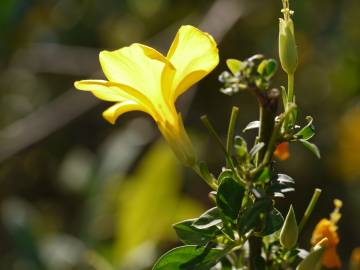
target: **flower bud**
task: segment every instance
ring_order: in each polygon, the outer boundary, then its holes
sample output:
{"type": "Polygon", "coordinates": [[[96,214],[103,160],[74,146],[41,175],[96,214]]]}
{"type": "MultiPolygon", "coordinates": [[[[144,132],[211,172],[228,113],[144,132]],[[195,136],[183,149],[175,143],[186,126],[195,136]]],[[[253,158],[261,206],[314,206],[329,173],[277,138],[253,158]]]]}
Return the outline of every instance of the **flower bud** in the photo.
{"type": "Polygon", "coordinates": [[[287,215],[280,233],[280,242],[283,247],[287,249],[291,249],[294,248],[297,243],[298,239],[298,226],[296,220],[296,218],[292,205],[291,205],[287,215]]]}
{"type": "Polygon", "coordinates": [[[325,249],[323,246],[319,246],[316,248],[314,248],[312,252],[310,252],[308,256],[302,261],[300,263],[297,267],[296,270],[320,270],[321,268],[321,260],[324,253],[325,249]]]}
{"type": "Polygon", "coordinates": [[[295,38],[293,21],[289,18],[285,19],[280,18],[279,31],[279,56],[282,67],[284,71],[288,74],[294,74],[297,67],[298,61],[297,48],[295,38]]]}

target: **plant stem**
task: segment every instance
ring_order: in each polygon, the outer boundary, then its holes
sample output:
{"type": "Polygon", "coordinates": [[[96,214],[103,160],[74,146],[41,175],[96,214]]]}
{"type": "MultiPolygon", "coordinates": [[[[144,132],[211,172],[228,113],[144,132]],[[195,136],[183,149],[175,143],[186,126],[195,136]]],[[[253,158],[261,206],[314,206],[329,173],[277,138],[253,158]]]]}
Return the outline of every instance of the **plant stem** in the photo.
{"type": "Polygon", "coordinates": [[[217,190],[217,186],[216,181],[217,180],[213,179],[212,175],[208,174],[209,175],[204,175],[204,174],[200,167],[198,163],[195,164],[195,165],[191,167],[195,173],[203,179],[212,189],[217,190]]]}
{"type": "Polygon", "coordinates": [[[200,118],[206,128],[207,128],[210,133],[218,143],[221,148],[226,155],[228,154],[227,150],[223,143],[223,142],[217,132],[216,132],[207,115],[204,115],[200,118]]]}
{"type": "Polygon", "coordinates": [[[234,137],[236,122],[238,116],[239,108],[237,107],[233,107],[232,110],[229,125],[227,135],[227,142],[226,147],[227,153],[229,153],[230,155],[233,145],[234,137]]]}
{"type": "Polygon", "coordinates": [[[322,191],[320,190],[322,189],[315,189],[315,190],[312,197],[310,202],[303,216],[298,228],[299,229],[299,233],[301,232],[304,226],[312,213],[322,191]]]}
{"type": "Polygon", "coordinates": [[[294,74],[288,74],[288,104],[293,103],[294,101],[294,74]]]}
{"type": "Polygon", "coordinates": [[[278,121],[275,126],[273,131],[269,142],[261,165],[259,166],[266,166],[270,161],[272,157],[274,151],[276,147],[276,143],[278,139],[278,136],[280,132],[283,122],[285,121],[287,117],[296,107],[296,105],[295,104],[291,104],[288,108],[280,117],[278,121]]]}
{"type": "Polygon", "coordinates": [[[274,127],[275,123],[275,120],[276,110],[268,106],[266,106],[260,105],[259,116],[260,120],[259,137],[258,143],[263,142],[265,143],[265,147],[260,151],[256,161],[256,166],[258,166],[260,161],[262,160],[265,154],[265,152],[269,143],[274,127]]]}
{"type": "Polygon", "coordinates": [[[249,264],[249,270],[256,270],[256,261],[259,256],[261,256],[262,240],[263,239],[255,236],[253,236],[249,238],[250,251],[249,258],[250,259],[249,264]]]}

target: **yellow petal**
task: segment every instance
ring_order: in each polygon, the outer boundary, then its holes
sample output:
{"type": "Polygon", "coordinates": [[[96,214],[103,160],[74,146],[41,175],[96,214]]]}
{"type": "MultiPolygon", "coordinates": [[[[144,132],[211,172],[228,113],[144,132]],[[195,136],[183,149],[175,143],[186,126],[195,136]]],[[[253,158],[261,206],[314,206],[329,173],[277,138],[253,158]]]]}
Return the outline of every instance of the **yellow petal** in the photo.
{"type": "Polygon", "coordinates": [[[115,51],[102,51],[99,56],[101,65],[104,73],[108,80],[114,82],[126,85],[141,92],[155,103],[162,100],[162,74],[165,66],[173,69],[169,61],[159,52],[149,47],[135,43],[128,47],[125,47],[115,51]]]}
{"type": "Polygon", "coordinates": [[[74,84],[75,88],[79,90],[86,91],[91,91],[94,95],[100,99],[107,101],[116,102],[122,101],[130,99],[130,98],[129,94],[118,88],[120,87],[109,86],[107,81],[99,80],[84,80],[80,81],[76,81],[74,84]]]}
{"type": "Polygon", "coordinates": [[[140,92],[126,85],[123,85],[118,83],[101,80],[82,80],[74,83],[74,85],[78,90],[89,91],[93,93],[97,98],[107,101],[116,102],[131,101],[135,102],[147,108],[147,112],[152,115],[153,119],[158,119],[158,113],[150,100],[144,95],[140,92]]]}
{"type": "Polygon", "coordinates": [[[179,30],[172,44],[167,56],[170,61],[176,68],[176,72],[170,94],[171,100],[175,101],[177,97],[208,74],[216,67],[219,62],[219,58],[217,45],[212,36],[192,26],[182,26],[179,30]]]}
{"type": "Polygon", "coordinates": [[[126,101],[119,103],[118,103],[112,106],[103,112],[103,116],[106,120],[112,124],[116,124],[115,123],[118,117],[127,112],[132,111],[142,111],[147,112],[145,107],[133,101],[128,100],[130,101],[126,101]]]}

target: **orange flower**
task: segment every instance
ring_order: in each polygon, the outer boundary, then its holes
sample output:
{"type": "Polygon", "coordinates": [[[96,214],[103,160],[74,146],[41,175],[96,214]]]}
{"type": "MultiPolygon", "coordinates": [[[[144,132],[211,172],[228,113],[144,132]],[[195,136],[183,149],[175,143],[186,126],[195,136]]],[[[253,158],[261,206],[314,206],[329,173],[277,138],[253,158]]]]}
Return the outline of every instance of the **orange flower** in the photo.
{"type": "Polygon", "coordinates": [[[289,144],[288,142],[284,142],[279,144],[274,152],[274,154],[278,159],[283,161],[288,159],[289,157],[289,144]]]}
{"type": "Polygon", "coordinates": [[[341,268],[341,261],[336,249],[337,245],[339,244],[340,240],[337,230],[338,228],[336,224],[340,220],[341,216],[339,211],[342,206],[342,202],[338,199],[334,199],[335,209],[330,216],[330,220],[325,218],[320,221],[315,228],[312,235],[311,242],[312,245],[317,245],[325,236],[328,240],[328,242],[322,259],[322,263],[325,267],[332,268],[341,268]]]}
{"type": "Polygon", "coordinates": [[[352,253],[350,261],[350,267],[351,265],[350,269],[353,270],[360,269],[360,247],[355,248],[352,252],[352,253]]]}

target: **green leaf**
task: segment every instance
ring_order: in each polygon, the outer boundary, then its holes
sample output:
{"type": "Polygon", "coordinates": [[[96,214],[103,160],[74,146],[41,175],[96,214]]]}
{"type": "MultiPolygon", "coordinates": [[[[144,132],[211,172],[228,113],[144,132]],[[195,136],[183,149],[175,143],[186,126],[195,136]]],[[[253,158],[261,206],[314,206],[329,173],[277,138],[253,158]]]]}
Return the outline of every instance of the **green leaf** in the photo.
{"type": "Polygon", "coordinates": [[[249,153],[251,158],[254,158],[257,153],[265,146],[265,143],[263,142],[259,142],[261,143],[258,143],[255,145],[254,146],[250,151],[249,153]]]}
{"type": "Polygon", "coordinates": [[[239,183],[232,178],[226,178],[222,180],[222,181],[218,189],[216,200],[218,207],[222,210],[224,214],[232,219],[236,219],[239,213],[245,190],[239,183]]]}
{"type": "Polygon", "coordinates": [[[257,70],[259,74],[266,78],[264,79],[270,80],[275,74],[277,70],[277,62],[273,59],[265,59],[267,60],[263,60],[259,65],[257,70]]]}
{"type": "Polygon", "coordinates": [[[171,250],[165,254],[157,261],[152,270],[208,270],[212,267],[218,263],[218,262],[225,254],[224,250],[212,248],[199,247],[191,245],[183,246],[171,250]]]}
{"type": "Polygon", "coordinates": [[[307,116],[306,118],[308,122],[309,123],[298,132],[295,135],[296,138],[302,139],[307,141],[311,139],[315,134],[315,128],[313,124],[313,119],[311,116],[307,116]]]}
{"type": "Polygon", "coordinates": [[[210,209],[204,213],[197,219],[194,220],[193,225],[195,228],[200,229],[206,229],[217,225],[221,223],[222,223],[221,215],[220,210],[216,207],[210,209]]]}
{"type": "Polygon", "coordinates": [[[318,147],[314,144],[307,141],[303,139],[298,140],[309,150],[318,158],[320,159],[321,157],[320,151],[319,151],[318,147]]]}
{"type": "Polygon", "coordinates": [[[244,211],[244,213],[240,216],[239,221],[239,232],[242,236],[250,230],[256,227],[260,221],[261,217],[261,214],[263,214],[270,210],[270,209],[272,205],[271,199],[267,198],[257,200],[254,204],[244,211]]]}
{"type": "Polygon", "coordinates": [[[234,59],[228,59],[226,62],[227,65],[229,69],[233,74],[234,75],[235,75],[243,68],[243,64],[240,60],[234,59]]]}
{"type": "Polygon", "coordinates": [[[249,123],[243,130],[243,132],[245,132],[252,129],[256,129],[260,128],[260,121],[253,121],[249,123]]]}
{"type": "Polygon", "coordinates": [[[264,229],[261,231],[261,235],[264,236],[272,234],[277,231],[280,230],[284,222],[284,219],[282,215],[278,210],[274,208],[267,216],[266,218],[265,225],[264,229]]]}
{"type": "Polygon", "coordinates": [[[259,176],[256,178],[256,182],[263,183],[268,183],[270,180],[270,171],[269,167],[265,167],[261,172],[259,176]]]}
{"type": "Polygon", "coordinates": [[[219,231],[215,226],[205,229],[199,229],[193,226],[195,219],[188,219],[190,220],[185,220],[175,224],[173,226],[178,236],[184,244],[191,245],[205,245],[215,237],[217,232],[219,231]]]}
{"type": "Polygon", "coordinates": [[[226,170],[223,170],[220,174],[218,178],[218,182],[221,183],[224,179],[229,178],[233,178],[234,176],[233,172],[231,171],[233,170],[228,169],[224,169],[226,170]]]}

